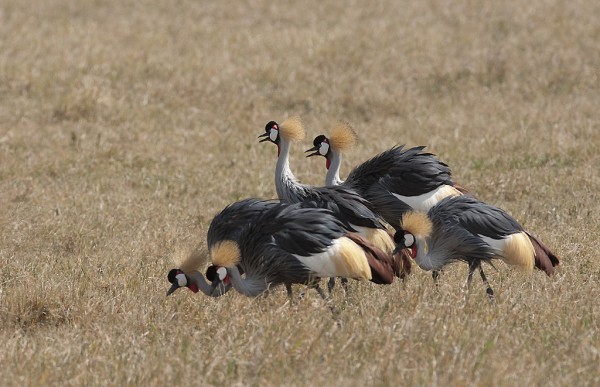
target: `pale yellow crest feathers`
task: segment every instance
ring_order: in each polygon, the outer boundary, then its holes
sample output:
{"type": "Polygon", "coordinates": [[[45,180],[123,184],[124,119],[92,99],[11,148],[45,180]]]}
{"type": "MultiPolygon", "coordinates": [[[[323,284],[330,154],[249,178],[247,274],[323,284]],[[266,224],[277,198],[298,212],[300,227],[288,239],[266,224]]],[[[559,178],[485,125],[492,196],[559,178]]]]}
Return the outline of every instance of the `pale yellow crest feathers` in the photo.
{"type": "Polygon", "coordinates": [[[241,259],[241,255],[239,247],[237,243],[233,241],[229,240],[224,240],[215,245],[210,251],[211,260],[214,265],[224,267],[232,267],[239,263],[241,259]]]}
{"type": "Polygon", "coordinates": [[[432,231],[432,222],[428,217],[426,213],[417,211],[412,211],[404,214],[401,220],[401,226],[403,230],[412,234],[419,237],[425,238],[429,237],[432,231]]]}
{"type": "Polygon", "coordinates": [[[345,123],[339,123],[333,128],[332,133],[329,139],[330,146],[337,151],[345,151],[351,149],[355,145],[357,140],[357,136],[356,132],[352,129],[350,125],[345,123]]]}
{"type": "Polygon", "coordinates": [[[199,248],[192,249],[188,248],[178,248],[173,255],[173,259],[178,268],[180,268],[184,273],[188,274],[192,272],[197,271],[204,266],[205,266],[208,260],[208,255],[206,251],[199,248]]]}
{"type": "Polygon", "coordinates": [[[301,119],[298,117],[292,117],[279,124],[279,132],[280,136],[286,140],[291,141],[299,141],[305,139],[305,131],[301,119]]]}

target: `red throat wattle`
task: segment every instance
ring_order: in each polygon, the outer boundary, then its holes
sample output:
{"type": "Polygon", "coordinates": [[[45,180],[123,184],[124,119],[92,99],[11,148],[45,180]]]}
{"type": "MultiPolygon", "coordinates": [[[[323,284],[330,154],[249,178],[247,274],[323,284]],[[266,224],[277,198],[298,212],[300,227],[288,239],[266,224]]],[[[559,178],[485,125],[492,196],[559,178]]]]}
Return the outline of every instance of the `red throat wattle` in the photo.
{"type": "Polygon", "coordinates": [[[277,157],[281,156],[280,155],[280,147],[278,143],[277,145],[277,157]]]}
{"type": "Polygon", "coordinates": [[[330,167],[331,162],[329,158],[326,158],[326,169],[328,170],[330,167]]]}
{"type": "Polygon", "coordinates": [[[199,290],[197,285],[193,283],[194,284],[190,284],[188,287],[193,293],[197,293],[199,290]]]}
{"type": "Polygon", "coordinates": [[[417,249],[415,245],[413,244],[414,245],[410,247],[410,254],[413,259],[416,257],[417,253],[417,249]]]}
{"type": "Polygon", "coordinates": [[[223,282],[226,286],[229,285],[230,282],[230,278],[228,274],[223,281],[223,282]]]}

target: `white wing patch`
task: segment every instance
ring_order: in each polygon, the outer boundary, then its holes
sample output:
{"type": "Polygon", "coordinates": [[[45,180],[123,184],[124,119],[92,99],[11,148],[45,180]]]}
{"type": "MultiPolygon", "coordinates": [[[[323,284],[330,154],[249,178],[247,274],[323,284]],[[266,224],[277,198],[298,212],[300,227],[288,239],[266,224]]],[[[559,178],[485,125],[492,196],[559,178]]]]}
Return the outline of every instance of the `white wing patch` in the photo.
{"type": "Polygon", "coordinates": [[[407,204],[417,211],[421,211],[426,212],[444,198],[448,196],[459,196],[460,192],[453,187],[449,185],[442,185],[434,190],[427,193],[415,196],[403,196],[392,192],[393,195],[407,204]]]}
{"type": "Polygon", "coordinates": [[[348,238],[344,237],[337,239],[326,251],[307,257],[305,256],[293,255],[319,277],[341,277],[370,280],[372,278],[370,268],[362,249],[348,238]]]}
{"type": "Polygon", "coordinates": [[[534,249],[528,236],[523,232],[513,234],[509,235],[502,239],[495,239],[480,235],[481,238],[496,251],[499,258],[509,265],[515,266],[524,271],[532,271],[535,264],[534,249]]]}

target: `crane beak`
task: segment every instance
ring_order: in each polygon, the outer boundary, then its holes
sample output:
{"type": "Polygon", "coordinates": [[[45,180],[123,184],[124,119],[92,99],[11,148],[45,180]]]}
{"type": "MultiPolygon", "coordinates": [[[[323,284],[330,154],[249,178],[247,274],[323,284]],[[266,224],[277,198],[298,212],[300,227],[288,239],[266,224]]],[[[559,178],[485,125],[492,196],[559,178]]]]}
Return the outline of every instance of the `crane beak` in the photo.
{"type": "Polygon", "coordinates": [[[224,294],[224,291],[221,291],[221,289],[219,285],[221,284],[221,280],[217,277],[211,284],[211,296],[215,296],[224,294]],[[217,293],[215,295],[215,292],[219,292],[217,293]]]}
{"type": "Polygon", "coordinates": [[[314,152],[314,153],[309,154],[305,157],[309,157],[316,156],[320,155],[319,151],[319,147],[315,146],[314,147],[307,150],[303,153],[314,152]]]}
{"type": "Polygon", "coordinates": [[[399,253],[403,250],[403,247],[398,246],[393,250],[392,255],[395,255],[399,253]]]}
{"type": "Polygon", "coordinates": [[[258,136],[258,138],[260,138],[265,137],[258,142],[261,142],[270,141],[270,135],[267,131],[267,133],[264,133],[258,136]]]}
{"type": "Polygon", "coordinates": [[[165,296],[169,296],[179,288],[179,287],[177,283],[173,283],[170,289],[169,288],[165,296]]]}

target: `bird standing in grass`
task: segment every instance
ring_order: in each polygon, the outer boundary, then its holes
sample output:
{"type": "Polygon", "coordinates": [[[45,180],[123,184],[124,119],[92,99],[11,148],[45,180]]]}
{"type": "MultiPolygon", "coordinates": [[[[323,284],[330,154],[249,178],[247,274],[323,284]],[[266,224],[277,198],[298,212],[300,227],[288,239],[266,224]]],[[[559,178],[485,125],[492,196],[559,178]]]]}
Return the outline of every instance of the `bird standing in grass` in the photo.
{"type": "MultiPolygon", "coordinates": [[[[329,210],[316,207],[311,207],[311,203],[286,204],[282,203],[271,206],[253,217],[250,222],[241,227],[234,237],[224,228],[213,226],[225,220],[233,208],[238,208],[254,203],[248,199],[242,205],[234,204],[228,207],[214,219],[211,225],[213,232],[209,249],[215,276],[210,286],[217,289],[221,284],[225,288],[232,286],[240,293],[250,297],[255,297],[278,285],[304,284],[316,289],[322,297],[326,298],[317,283],[323,277],[340,277],[371,281],[378,284],[388,284],[393,282],[395,269],[393,260],[386,254],[356,233],[348,231],[344,224],[329,210]]],[[[203,278],[201,282],[208,284],[203,278]]]]}
{"type": "MultiPolygon", "coordinates": [[[[414,210],[427,211],[445,197],[461,195],[466,191],[453,182],[450,168],[433,154],[423,152],[423,146],[406,149],[402,146],[396,146],[379,154],[356,167],[352,170],[344,182],[339,176],[343,153],[353,148],[357,139],[355,131],[347,124],[341,123],[333,128],[330,138],[323,135],[315,137],[312,148],[305,151],[311,153],[306,157],[323,156],[326,160],[327,173],[325,180],[326,186],[343,186],[354,190],[371,203],[371,209],[394,227],[398,227],[398,221],[404,213],[414,210]]],[[[407,273],[411,271],[411,260],[403,255],[403,271],[407,273]]],[[[433,275],[436,279],[439,272],[433,271],[433,275]]]]}
{"type": "MultiPolygon", "coordinates": [[[[289,155],[291,144],[304,138],[305,133],[301,121],[297,118],[291,118],[280,124],[271,120],[265,127],[265,133],[258,137],[265,137],[260,142],[269,141],[277,145],[278,155],[275,172],[275,183],[277,194],[281,201],[290,203],[313,202],[316,206],[329,209],[348,227],[355,230],[363,237],[387,254],[391,254],[394,249],[393,241],[380,217],[370,209],[370,204],[355,191],[346,187],[315,187],[299,183],[291,171],[289,164],[289,155]]],[[[333,284],[330,281],[330,289],[333,284]]]]}
{"type": "MultiPolygon", "coordinates": [[[[211,222],[207,235],[207,244],[211,258],[222,255],[221,241],[227,240],[238,243],[241,236],[242,229],[249,224],[262,213],[279,203],[275,201],[266,201],[255,199],[245,199],[228,206],[216,215],[211,222]]],[[[206,280],[198,270],[205,263],[205,257],[196,251],[186,257],[179,268],[170,270],[168,279],[172,286],[167,293],[168,296],[181,287],[186,287],[195,292],[201,291],[208,296],[218,297],[230,290],[231,284],[219,285],[216,271],[217,267],[213,264],[206,269],[206,277],[212,284],[208,284],[206,280]]],[[[244,268],[241,264],[239,269],[243,274],[244,268]]]]}
{"type": "Polygon", "coordinates": [[[545,271],[548,276],[552,275],[560,259],[535,237],[524,229],[514,218],[500,208],[487,204],[468,196],[445,197],[426,213],[418,211],[409,212],[403,215],[400,224],[401,230],[396,233],[394,238],[398,249],[406,248],[421,268],[425,270],[437,270],[454,261],[464,261],[468,263],[469,269],[467,282],[470,287],[473,272],[477,269],[486,287],[487,294],[493,298],[493,291],[483,271],[482,262],[490,263],[494,259],[501,259],[506,263],[528,272],[535,268],[545,271]]]}
{"type": "Polygon", "coordinates": [[[453,182],[450,168],[431,153],[423,152],[424,146],[415,147],[405,150],[403,146],[396,146],[377,155],[354,168],[343,182],[339,176],[343,153],[351,149],[355,144],[357,136],[354,130],[347,124],[341,123],[333,128],[330,138],[320,134],[313,141],[314,146],[305,152],[312,152],[307,157],[319,155],[325,157],[327,172],[325,180],[325,186],[343,186],[355,190],[363,197],[373,203],[374,210],[391,224],[398,223],[398,211],[404,212],[411,209],[415,210],[426,211],[445,197],[461,195],[467,191],[453,182]],[[401,201],[404,205],[398,203],[392,204],[383,201],[379,191],[388,192],[401,201]]]}

